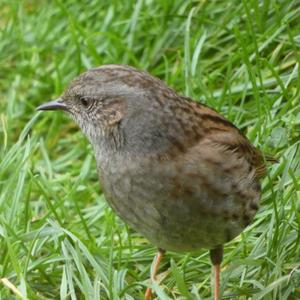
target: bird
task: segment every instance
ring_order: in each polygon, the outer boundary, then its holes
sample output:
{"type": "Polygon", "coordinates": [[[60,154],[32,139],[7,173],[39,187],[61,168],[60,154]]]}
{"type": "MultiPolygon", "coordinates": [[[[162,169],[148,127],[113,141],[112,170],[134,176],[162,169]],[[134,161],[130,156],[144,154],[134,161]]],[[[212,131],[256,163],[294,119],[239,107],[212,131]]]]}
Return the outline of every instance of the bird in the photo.
{"type": "MultiPolygon", "coordinates": [[[[149,277],[154,281],[158,272],[159,266],[165,251],[186,252],[195,252],[203,248],[209,250],[214,273],[213,295],[215,300],[220,300],[220,277],[223,254],[223,246],[237,236],[250,224],[258,209],[261,192],[260,178],[266,173],[266,159],[263,153],[253,145],[237,127],[214,109],[178,93],[167,85],[160,79],[146,72],[127,65],[109,64],[87,70],[74,79],[59,98],[41,105],[36,109],[40,111],[59,110],[66,111],[78,125],[91,144],[94,152],[98,174],[106,200],[119,217],[137,232],[147,238],[159,250],[153,261],[152,272],[149,277]]],[[[145,292],[145,300],[151,299],[152,291],[150,285],[145,292]]]]}

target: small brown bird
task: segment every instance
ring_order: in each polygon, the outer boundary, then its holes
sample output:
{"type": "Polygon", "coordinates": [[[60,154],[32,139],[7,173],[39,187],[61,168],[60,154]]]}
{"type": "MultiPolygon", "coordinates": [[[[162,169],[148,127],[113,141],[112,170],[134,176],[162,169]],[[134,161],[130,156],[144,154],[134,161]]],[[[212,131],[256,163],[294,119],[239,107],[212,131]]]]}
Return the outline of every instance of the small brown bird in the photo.
{"type": "MultiPolygon", "coordinates": [[[[206,248],[210,250],[210,256],[215,272],[214,299],[219,299],[220,269],[223,253],[223,245],[241,233],[250,222],[257,211],[260,197],[260,187],[259,178],[264,174],[265,168],[263,156],[234,125],[212,109],[202,104],[197,103],[186,97],[179,95],[160,80],[144,72],[125,65],[105,65],[86,72],[75,78],[60,99],[39,106],[37,110],[63,110],[69,113],[78,124],[93,146],[99,175],[107,201],[117,214],[135,230],[143,235],[159,249],[151,276],[154,281],[164,251],[169,250],[181,252],[206,248]]],[[[151,289],[147,288],[145,299],[151,299],[151,289]]]]}

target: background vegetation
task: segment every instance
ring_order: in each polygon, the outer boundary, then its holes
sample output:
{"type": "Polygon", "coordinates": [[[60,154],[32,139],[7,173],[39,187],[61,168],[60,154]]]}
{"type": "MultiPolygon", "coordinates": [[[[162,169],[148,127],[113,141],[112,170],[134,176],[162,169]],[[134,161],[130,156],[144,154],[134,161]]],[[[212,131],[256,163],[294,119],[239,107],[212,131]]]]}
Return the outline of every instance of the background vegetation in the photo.
{"type": "MultiPolygon", "coordinates": [[[[164,80],[178,91],[217,109],[242,129],[255,145],[279,158],[279,163],[270,167],[268,175],[262,182],[263,192],[260,210],[251,226],[241,235],[226,246],[222,277],[223,299],[300,299],[300,188],[299,147],[300,119],[299,92],[300,2],[291,0],[195,1],[178,0],[96,1],[57,0],[53,1],[32,1],[0,0],[0,279],[0,299],[7,299],[141,299],[148,281],[150,266],[155,250],[144,238],[131,231],[108,207],[99,188],[94,159],[90,146],[71,120],[61,113],[36,113],[35,106],[58,96],[73,77],[88,68],[108,63],[126,63],[148,71],[164,80]]],[[[159,299],[210,299],[210,264],[207,250],[203,250],[195,255],[168,253],[160,269],[159,284],[154,286],[159,299]]]]}

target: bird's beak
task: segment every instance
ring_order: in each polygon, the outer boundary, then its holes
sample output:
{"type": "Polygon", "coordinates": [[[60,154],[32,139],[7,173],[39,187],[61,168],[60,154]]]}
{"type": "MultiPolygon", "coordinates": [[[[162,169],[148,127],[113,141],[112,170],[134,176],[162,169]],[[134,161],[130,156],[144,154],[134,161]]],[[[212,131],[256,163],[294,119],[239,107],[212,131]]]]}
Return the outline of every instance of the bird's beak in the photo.
{"type": "Polygon", "coordinates": [[[57,99],[53,101],[48,102],[37,107],[36,110],[40,111],[51,110],[67,110],[67,107],[63,100],[60,98],[57,99]]]}

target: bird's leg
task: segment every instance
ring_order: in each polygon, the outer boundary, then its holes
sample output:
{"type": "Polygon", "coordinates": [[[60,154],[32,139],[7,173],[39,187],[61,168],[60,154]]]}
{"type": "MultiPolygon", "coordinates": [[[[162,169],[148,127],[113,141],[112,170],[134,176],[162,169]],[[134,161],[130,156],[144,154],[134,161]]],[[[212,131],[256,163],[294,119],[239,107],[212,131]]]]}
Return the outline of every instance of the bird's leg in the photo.
{"type": "MultiPolygon", "coordinates": [[[[154,281],[156,279],[156,275],[162,258],[165,252],[165,250],[159,248],[158,251],[157,255],[154,257],[153,264],[152,262],[153,267],[151,271],[151,281],[154,281]]],[[[151,296],[152,290],[150,287],[148,287],[145,294],[145,300],[151,300],[151,296]]]]}
{"type": "Polygon", "coordinates": [[[223,246],[221,245],[215,248],[210,250],[210,258],[213,265],[214,273],[214,300],[220,300],[219,289],[220,291],[220,267],[223,257],[223,246]]]}

